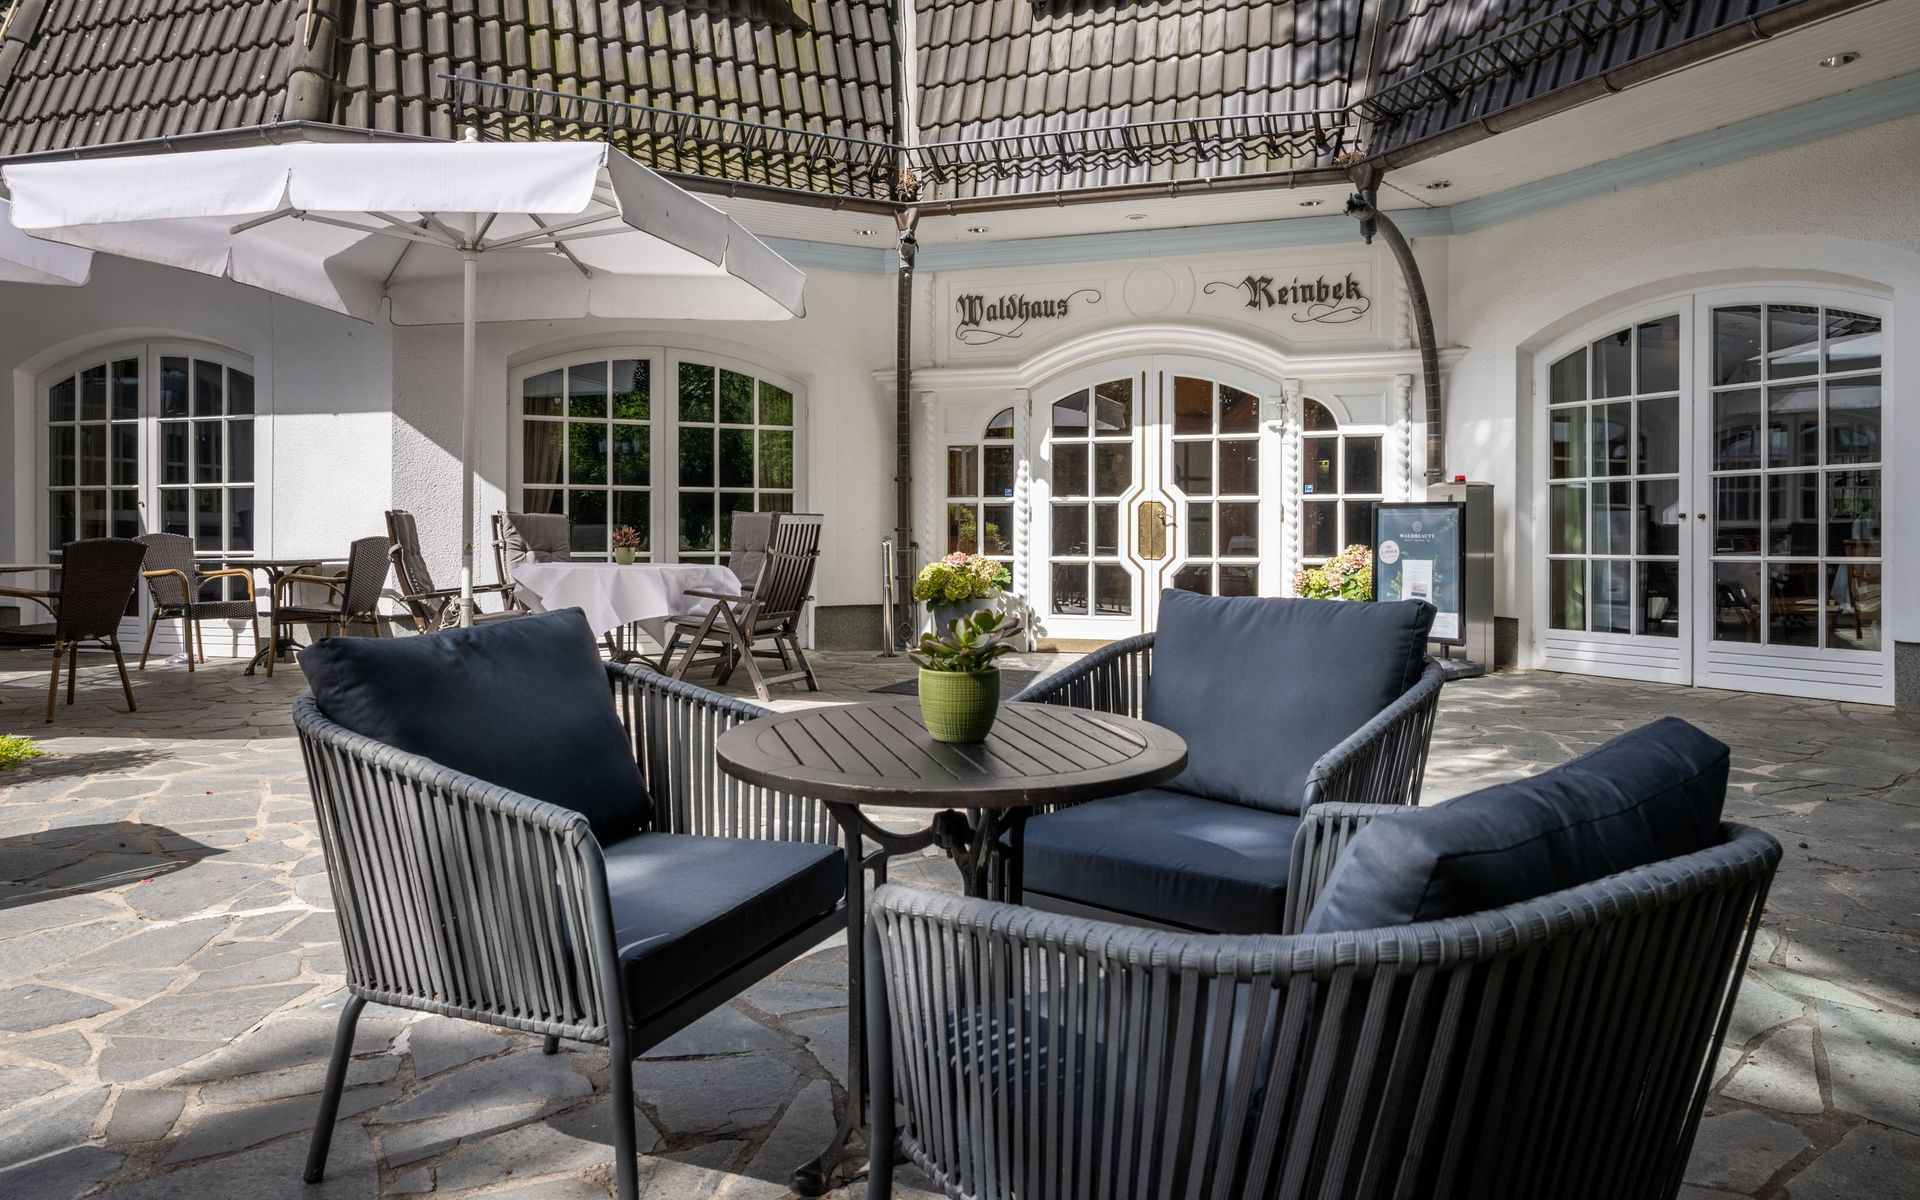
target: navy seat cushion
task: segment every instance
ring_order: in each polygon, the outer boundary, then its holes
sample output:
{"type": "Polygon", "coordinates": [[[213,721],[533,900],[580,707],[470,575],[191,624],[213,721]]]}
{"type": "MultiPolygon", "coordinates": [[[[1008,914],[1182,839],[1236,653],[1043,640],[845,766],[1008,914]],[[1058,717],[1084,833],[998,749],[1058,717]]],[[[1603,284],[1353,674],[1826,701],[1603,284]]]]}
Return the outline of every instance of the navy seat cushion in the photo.
{"type": "Polygon", "coordinates": [[[1398,698],[1420,678],[1434,609],[1422,601],[1372,603],[1249,597],[1205,597],[1175,589],[1163,592],[1144,710],[1145,718],[1183,735],[1189,747],[1189,766],[1169,787],[1206,798],[1294,814],[1302,811],[1306,780],[1316,761],[1398,698]]]}
{"type": "Polygon", "coordinates": [[[319,709],[332,721],[354,732],[510,790],[583,813],[603,846],[635,833],[651,820],[651,805],[627,735],[617,713],[593,634],[577,608],[407,638],[327,638],[303,650],[299,660],[319,709]]]}
{"type": "Polygon", "coordinates": [[[640,1023],[835,908],[845,892],[844,854],[838,846],[647,832],[609,847],[604,854],[615,935],[624,974],[631,1020],[640,1023]]]}
{"type": "Polygon", "coordinates": [[[1728,747],[1678,718],[1665,718],[1616,738],[1589,753],[1526,780],[1493,786],[1425,809],[1400,810],[1363,828],[1343,853],[1309,915],[1306,933],[1380,928],[1482,912],[1576,886],[1637,867],[1698,852],[1717,843],[1729,771],[1728,747]]]}
{"type": "Polygon", "coordinates": [[[1186,928],[1225,933],[1279,932],[1297,817],[1215,802],[1174,790],[1150,789],[1124,796],[1089,802],[1031,818],[1024,833],[1023,884],[1026,890],[1186,928]]]}

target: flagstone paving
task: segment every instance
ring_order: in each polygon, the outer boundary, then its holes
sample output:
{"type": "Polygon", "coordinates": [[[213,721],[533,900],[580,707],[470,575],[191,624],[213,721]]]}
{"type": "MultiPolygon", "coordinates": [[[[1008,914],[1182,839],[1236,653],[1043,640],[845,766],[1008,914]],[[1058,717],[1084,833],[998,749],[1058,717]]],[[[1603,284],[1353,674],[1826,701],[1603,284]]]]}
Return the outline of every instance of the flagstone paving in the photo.
{"type": "MultiPolygon", "coordinates": [[[[156,666],[136,678],[141,711],[122,713],[111,667],[85,669],[77,703],[43,727],[39,671],[15,660],[0,668],[0,730],[40,737],[54,755],[0,777],[0,1196],[12,1200],[418,1196],[567,1199],[610,1194],[605,1058],[584,1047],[546,1058],[533,1038],[375,1007],[362,1019],[326,1184],[309,1190],[297,1180],[342,986],[329,893],[289,714],[299,672],[247,678],[234,666],[156,666]]],[[[1870,1200],[1909,1195],[1920,1172],[1920,724],[1882,709],[1526,673],[1448,685],[1428,773],[1429,800],[1526,774],[1662,714],[1682,715],[1733,745],[1735,767],[1728,814],[1777,835],[1787,850],[1701,1128],[1684,1196],[1870,1200]]],[[[633,1065],[642,1131],[642,1194],[651,1197],[781,1197],[788,1172],[822,1145],[844,1093],[844,950],[829,944],[633,1065]]],[[[904,659],[822,654],[824,693],[782,692],[777,706],[852,700],[911,673],[904,659]]],[[[935,886],[956,886],[943,861],[905,863],[894,875],[935,886]]],[[[928,1195],[924,1181],[906,1172],[903,1195],[928,1195]]]]}

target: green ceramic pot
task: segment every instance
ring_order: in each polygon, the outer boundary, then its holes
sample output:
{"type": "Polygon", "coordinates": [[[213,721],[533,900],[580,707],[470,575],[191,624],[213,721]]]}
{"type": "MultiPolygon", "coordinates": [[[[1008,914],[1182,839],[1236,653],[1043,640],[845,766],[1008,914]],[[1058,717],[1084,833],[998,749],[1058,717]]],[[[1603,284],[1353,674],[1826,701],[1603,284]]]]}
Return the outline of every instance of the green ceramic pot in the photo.
{"type": "Polygon", "coordinates": [[[923,668],[919,671],[918,690],[923,722],[933,740],[950,743],[977,743],[985,740],[995,722],[1000,696],[999,670],[995,668],[974,672],[931,671],[923,668]]]}
{"type": "Polygon", "coordinates": [[[631,565],[635,560],[635,550],[631,548],[614,548],[613,553],[613,561],[620,565],[631,565]]]}

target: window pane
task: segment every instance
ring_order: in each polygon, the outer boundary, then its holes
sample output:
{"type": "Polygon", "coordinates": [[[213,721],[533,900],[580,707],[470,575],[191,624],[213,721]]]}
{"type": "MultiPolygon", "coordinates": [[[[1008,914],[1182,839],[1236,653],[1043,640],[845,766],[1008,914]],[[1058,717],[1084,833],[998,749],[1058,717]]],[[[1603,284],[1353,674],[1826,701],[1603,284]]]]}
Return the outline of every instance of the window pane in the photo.
{"type": "Polygon", "coordinates": [[[1789,387],[1771,387],[1767,389],[1767,466],[1772,467],[1818,465],[1819,445],[1819,398],[1817,384],[1789,387]]]}
{"type": "Polygon", "coordinates": [[[976,495],[977,477],[977,449],[972,446],[949,446],[947,453],[947,495],[951,497],[968,497],[976,495]]]}
{"type": "Polygon", "coordinates": [[[1213,433],[1214,386],[1209,380],[1177,376],[1174,382],[1175,435],[1208,435],[1213,433]]]}
{"type": "Polygon", "coordinates": [[[1636,330],[1638,359],[1636,392],[1643,393],[1677,391],[1679,386],[1679,319],[1678,314],[1641,325],[1636,330]]]}
{"type": "Polygon", "coordinates": [[[1096,611],[1098,615],[1113,616],[1123,616],[1132,612],[1132,579],[1128,569],[1121,565],[1105,563],[1094,566],[1096,611]]]}
{"type": "Polygon", "coordinates": [[[1219,581],[1218,594],[1225,596],[1250,596],[1258,594],[1258,567],[1250,564],[1221,564],[1218,568],[1219,581]]]}
{"type": "Polygon", "coordinates": [[[1769,305],[1767,309],[1767,357],[1769,378],[1782,378],[1817,374],[1819,367],[1819,311],[1817,307],[1769,305]]]}
{"type": "Polygon", "coordinates": [[[1317,401],[1306,398],[1303,402],[1303,429],[1312,432],[1332,432],[1338,429],[1337,421],[1326,407],[1317,401]]]}
{"type": "Polygon", "coordinates": [[[222,540],[224,520],[222,488],[197,488],[193,490],[194,506],[194,540],[196,550],[217,552],[222,549],[222,540]]]}
{"type": "Polygon", "coordinates": [[[1760,379],[1760,305],[1718,308],[1714,312],[1714,335],[1712,383],[1716,385],[1752,382],[1760,379]]]}
{"type": "Polygon", "coordinates": [[[1592,632],[1632,633],[1633,601],[1629,560],[1597,559],[1591,563],[1591,590],[1590,604],[1592,632]]]}
{"type": "Polygon", "coordinates": [[[1640,529],[1639,542],[1635,549],[1638,554],[1679,555],[1679,529],[1678,480],[1654,480],[1637,483],[1639,495],[1638,520],[1640,529]]]}
{"type": "Polygon", "coordinates": [[[1215,555],[1213,505],[1208,502],[1199,502],[1188,505],[1187,526],[1187,544],[1189,556],[1203,558],[1215,555]]]}
{"type": "Polygon", "coordinates": [[[714,431],[710,429],[684,428],[679,431],[679,482],[683,487],[712,487],[714,480],[714,431]]]}
{"type": "Polygon", "coordinates": [[[1097,385],[1094,390],[1095,412],[1095,434],[1103,436],[1122,435],[1131,432],[1132,380],[1117,380],[1097,385]]]}
{"type": "Polygon", "coordinates": [[[611,482],[617,485],[644,486],[650,483],[650,427],[645,425],[615,424],[611,426],[611,482]]]}
{"type": "Polygon", "coordinates": [[[1549,587],[1549,626],[1554,629],[1584,631],[1586,627],[1585,574],[1586,562],[1582,559],[1548,561],[1549,587]]]}
{"type": "Polygon", "coordinates": [[[237,552],[251,552],[254,548],[254,489],[245,487],[228,489],[228,549],[237,552]]]}
{"type": "Polygon", "coordinates": [[[1256,557],[1259,552],[1258,527],[1258,505],[1251,503],[1220,503],[1218,507],[1218,553],[1223,557],[1256,557]]]}
{"type": "Polygon", "coordinates": [[[1798,557],[1817,557],[1819,553],[1819,477],[1816,472],[1768,475],[1767,552],[1771,555],[1798,557]]]}
{"type": "Polygon", "coordinates": [[[190,436],[188,423],[183,421],[167,421],[160,424],[162,463],[162,482],[169,484],[182,484],[190,481],[190,436]]]}
{"type": "Polygon", "coordinates": [[[1056,437],[1083,437],[1087,435],[1087,415],[1088,393],[1083,391],[1057,401],[1052,405],[1052,429],[1056,437]]]}
{"type": "Polygon", "coordinates": [[[234,420],[227,423],[229,457],[227,467],[229,482],[252,482],[254,478],[254,422],[250,420],[234,420]]]}
{"type": "Polygon", "coordinates": [[[1173,588],[1203,595],[1212,595],[1212,568],[1210,564],[1191,564],[1181,568],[1175,575],[1172,582],[1173,588]]]}
{"type": "Polygon", "coordinates": [[[1219,492],[1228,495],[1255,495],[1259,494],[1258,465],[1259,442],[1253,439],[1239,440],[1224,440],[1219,443],[1220,471],[1219,492]]]}
{"type": "Polygon", "coordinates": [[[599,422],[568,422],[567,427],[569,446],[569,482],[576,485],[589,484],[603,484],[607,482],[608,426],[599,422]]]}
{"type": "Polygon", "coordinates": [[[1098,444],[1094,448],[1095,470],[1095,495],[1106,497],[1117,496],[1126,491],[1132,479],[1132,443],[1127,443],[1098,444]]]}
{"type": "Polygon", "coordinates": [[[522,425],[523,445],[522,476],[528,486],[547,483],[557,484],[562,481],[562,436],[563,426],[560,422],[528,421],[522,425]]]}
{"type": "Polygon", "coordinates": [[[1381,492],[1381,450],[1382,440],[1378,437],[1349,437],[1344,441],[1345,477],[1344,490],[1348,493],[1368,494],[1381,492]]]}
{"type": "Polygon", "coordinates": [[[947,505],[947,553],[978,553],[977,518],[974,505],[967,503],[947,505]]]}
{"type": "MultiPolygon", "coordinates": [[[[1011,505],[999,504],[986,504],[981,509],[982,522],[980,535],[981,553],[991,556],[1009,556],[1013,550],[1013,509],[1011,505]]],[[[1098,506],[1109,510],[1113,506],[1098,506]]]]}
{"type": "Polygon", "coordinates": [[[1582,347],[1559,360],[1552,365],[1549,372],[1549,404],[1559,404],[1585,400],[1587,396],[1585,384],[1586,372],[1586,349],[1582,347]]]}
{"type": "Polygon", "coordinates": [[[792,393],[762,380],[759,385],[760,399],[760,422],[765,425],[792,426],[794,422],[793,401],[792,393]]]}
{"type": "Polygon", "coordinates": [[[1643,474],[1657,474],[1676,473],[1679,468],[1679,444],[1678,397],[1666,397],[1638,402],[1638,471],[1643,474]]]}
{"type": "Polygon", "coordinates": [[[607,553],[610,547],[610,534],[606,490],[572,490],[568,492],[568,512],[570,528],[570,543],[574,552],[592,555],[607,553]]]}
{"type": "MultiPolygon", "coordinates": [[[[1119,552],[1119,506],[1115,504],[1095,504],[1094,509],[1094,554],[1104,556],[1117,556],[1119,552]]],[[[1005,508],[1009,518],[1006,528],[1011,529],[1011,508],[1005,508]]]]}
{"type": "Polygon", "coordinates": [[[73,421],[76,417],[76,382],[70,378],[52,385],[49,391],[49,419],[54,422],[73,421]]]}
{"type": "Polygon", "coordinates": [[[1678,637],[1680,629],[1680,608],[1678,600],[1678,563],[1641,561],[1635,564],[1639,588],[1639,600],[1641,624],[1640,632],[1649,636],[1678,637]]]}
{"type": "Polygon", "coordinates": [[[1309,438],[1303,440],[1303,494],[1337,493],[1339,438],[1309,438]]]}
{"type": "Polygon", "coordinates": [[[1550,415],[1550,476],[1555,479],[1584,477],[1587,473],[1586,463],[1587,435],[1587,408],[1580,407],[1551,410],[1550,415]]]}
{"type": "Polygon", "coordinates": [[[1594,476],[1631,474],[1634,462],[1630,455],[1630,436],[1631,405],[1626,402],[1593,406],[1591,413],[1591,471],[1594,476]]]}
{"type": "Polygon", "coordinates": [[[86,421],[102,421],[107,419],[107,369],[104,364],[83,370],[80,379],[80,402],[79,419],[86,421]]]}
{"type": "Polygon", "coordinates": [[[646,420],[650,418],[650,373],[651,361],[626,359],[612,361],[610,385],[611,391],[610,403],[612,416],[619,419],[646,420]]]}
{"type": "Polygon", "coordinates": [[[759,434],[759,487],[789,490],[794,487],[793,446],[793,434],[791,430],[762,430],[759,434]]]}
{"type": "Polygon", "coordinates": [[[637,553],[641,555],[649,554],[651,549],[650,494],[645,492],[616,491],[612,493],[613,513],[612,525],[623,525],[634,529],[639,536],[640,542],[637,553]]]}
{"type": "Polygon", "coordinates": [[[1868,651],[1879,651],[1882,645],[1881,566],[1875,565],[1830,564],[1826,601],[1826,644],[1829,648],[1868,651]]]}
{"type": "Polygon", "coordinates": [[[1083,556],[1088,554],[1088,517],[1087,506],[1082,503],[1052,505],[1052,554],[1058,556],[1083,556]]]}
{"type": "Polygon", "coordinates": [[[133,538],[141,534],[138,492],[132,488],[113,491],[110,523],[112,537],[133,538]]]}
{"type": "Polygon", "coordinates": [[[1586,486],[1576,484],[1550,486],[1549,551],[1555,554],[1579,554],[1585,552],[1586,512],[1586,486]]]}
{"type": "Polygon", "coordinates": [[[1714,620],[1713,639],[1721,641],[1756,643],[1760,642],[1760,563],[1714,563],[1714,620]]]}
{"type": "Polygon", "coordinates": [[[557,488],[535,488],[529,487],[523,491],[522,505],[525,512],[539,513],[564,514],[564,493],[557,488]]]}
{"type": "MultiPolygon", "coordinates": [[[[140,414],[140,362],[137,358],[121,360],[114,365],[111,402],[111,415],[115,420],[136,419],[140,414]]],[[[249,408],[244,411],[251,411],[251,379],[236,372],[234,377],[247,379],[249,408]]]]}
{"type": "Polygon", "coordinates": [[[568,381],[567,411],[571,417],[604,418],[608,411],[608,366],[604,361],[573,365],[567,369],[568,381]]]}
{"type": "Polygon", "coordinates": [[[1303,556],[1309,558],[1325,558],[1336,554],[1340,548],[1338,542],[1339,536],[1337,502],[1304,502],[1302,506],[1302,544],[1303,556]]]}
{"type": "Polygon", "coordinates": [[[1760,550],[1760,476],[1742,475],[1716,479],[1713,484],[1714,504],[1713,552],[1717,554],[1758,554],[1760,550]]]}
{"type": "Polygon", "coordinates": [[[1083,443],[1063,443],[1052,446],[1053,464],[1053,493],[1058,496],[1083,496],[1088,494],[1088,446],[1083,443]]]}
{"type": "Polygon", "coordinates": [[[1760,399],[1758,391],[1749,390],[1716,394],[1713,398],[1714,442],[1714,470],[1741,470],[1758,468],[1761,464],[1760,415],[1760,399]]]}
{"type": "Polygon", "coordinates": [[[1818,646],[1819,596],[1819,565],[1814,563],[1772,564],[1769,569],[1767,611],[1768,619],[1767,642],[1772,645],[1818,646]]]}
{"type": "MultiPolygon", "coordinates": [[[[1593,484],[1589,492],[1591,504],[1591,538],[1588,552],[1597,555],[1624,555],[1631,552],[1630,537],[1632,521],[1630,503],[1631,484],[1623,483],[1593,484]]],[[[1595,592],[1599,594],[1600,577],[1595,576],[1595,592]]],[[[1624,585],[1621,594],[1624,599],[1624,585]]]]}
{"type": "MultiPolygon", "coordinates": [[[[101,491],[82,491],[77,493],[79,514],[78,535],[82,539],[105,537],[107,532],[106,492],[101,491]]],[[[218,532],[216,523],[215,534],[218,532]]]]}
{"type": "Polygon", "coordinates": [[[1623,330],[1595,341],[1590,347],[1592,395],[1594,399],[1630,395],[1633,391],[1631,373],[1631,330],[1623,330]]]}
{"type": "Polygon", "coordinates": [[[1344,540],[1349,544],[1371,544],[1374,526],[1375,501],[1347,501],[1345,507],[1344,540]]]}
{"type": "Polygon", "coordinates": [[[201,360],[193,360],[193,398],[192,415],[197,416],[219,416],[224,410],[223,368],[217,363],[201,360]]]}
{"type": "Polygon", "coordinates": [[[754,420],[754,381],[750,376],[722,368],[719,372],[719,418],[722,422],[736,424],[751,424],[754,420]]]}
{"type": "Polygon", "coordinates": [[[1009,498],[1014,495],[1015,465],[1014,449],[1010,446],[988,446],[983,449],[984,475],[983,496],[1009,498]]]}
{"type": "Polygon", "coordinates": [[[104,486],[107,482],[107,425],[83,425],[79,427],[79,447],[80,483],[89,486],[104,486]]]}
{"type": "Polygon", "coordinates": [[[54,426],[49,429],[49,482],[51,486],[73,486],[77,481],[76,457],[77,441],[77,429],[72,426],[54,426]]]}
{"type": "Polygon", "coordinates": [[[190,534],[189,510],[190,494],[186,489],[170,489],[161,493],[162,521],[163,532],[185,535],[190,534]]]}
{"type": "Polygon", "coordinates": [[[1055,563],[1051,571],[1051,608],[1054,613],[1064,615],[1085,615],[1088,611],[1087,588],[1089,569],[1085,564],[1067,564],[1055,563]]]}
{"type": "Polygon", "coordinates": [[[1173,451],[1176,486],[1187,495],[1204,497],[1213,494],[1213,454],[1215,442],[1206,441],[1178,441],[1173,444],[1173,451]]]}
{"type": "Polygon", "coordinates": [[[1829,464],[1878,462],[1880,458],[1881,400],[1880,380],[1877,375],[1848,380],[1836,380],[1828,384],[1826,417],[1828,432],[1827,460],[1829,464]]]}
{"type": "Polygon", "coordinates": [[[1826,328],[1828,369],[1835,372],[1875,368],[1881,366],[1881,323],[1878,318],[1836,311],[1828,311],[1826,328]]]}
{"type": "Polygon", "coordinates": [[[218,421],[193,421],[193,434],[194,481],[200,483],[218,483],[224,479],[223,423],[218,421]]]}
{"type": "Polygon", "coordinates": [[[557,416],[562,414],[563,383],[563,371],[553,370],[530,377],[523,381],[522,388],[523,412],[527,415],[557,416]]]}
{"type": "Polygon", "coordinates": [[[710,493],[682,492],[679,496],[680,507],[679,528],[679,549],[685,551],[715,550],[715,497],[710,493]]]}
{"type": "Polygon", "coordinates": [[[1014,434],[1014,410],[1010,407],[1002,410],[989,420],[984,431],[984,437],[989,440],[1010,440],[1014,434]]]}
{"type": "Polygon", "coordinates": [[[254,413],[254,380],[252,376],[236,369],[228,369],[227,374],[227,412],[231,415],[250,415],[254,413]]]}
{"type": "Polygon", "coordinates": [[[49,544],[52,549],[59,550],[76,538],[76,493],[69,491],[57,491],[50,494],[49,515],[49,544]]]}
{"type": "Polygon", "coordinates": [[[682,363],[679,367],[679,410],[682,421],[711,422],[714,418],[714,368],[696,363],[682,363]]]}
{"type": "Polygon", "coordinates": [[[1880,470],[1829,472],[1827,477],[1828,513],[1827,554],[1837,557],[1878,557],[1881,553],[1881,524],[1882,520],[1880,470]]]}
{"type": "Polygon", "coordinates": [[[1222,434],[1253,433],[1257,431],[1258,399],[1252,395],[1221,384],[1219,389],[1220,424],[1219,429],[1222,434]]]}
{"type": "Polygon", "coordinates": [[[718,438],[719,464],[719,486],[730,488],[750,488],[754,486],[754,432],[750,429],[721,429],[718,438]]]}

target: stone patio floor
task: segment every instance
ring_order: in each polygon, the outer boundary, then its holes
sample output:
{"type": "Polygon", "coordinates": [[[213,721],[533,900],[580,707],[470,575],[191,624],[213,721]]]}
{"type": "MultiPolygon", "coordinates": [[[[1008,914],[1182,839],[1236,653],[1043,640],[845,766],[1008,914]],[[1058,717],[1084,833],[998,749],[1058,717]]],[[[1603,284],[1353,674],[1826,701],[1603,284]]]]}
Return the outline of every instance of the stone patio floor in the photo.
{"type": "MultiPolygon", "coordinates": [[[[342,987],[329,891],[289,716],[300,673],[250,678],[225,663],[195,673],[159,664],[136,678],[141,711],[124,714],[111,667],[85,669],[78,702],[42,726],[43,677],[37,655],[0,662],[0,730],[39,737],[54,756],[0,777],[0,1196],[8,1200],[410,1196],[569,1199],[610,1194],[603,1056],[578,1048],[547,1059],[535,1039],[374,1006],[363,1020],[325,1186],[306,1189],[298,1175],[342,987]]],[[[1427,782],[1429,800],[1526,774],[1664,713],[1685,717],[1733,745],[1735,769],[1729,816],[1770,830],[1787,850],[1698,1139],[1686,1197],[1912,1198],[1920,1178],[1920,724],[1882,709],[1541,674],[1509,673],[1446,687],[1427,782]]],[[[823,1145],[844,1092],[844,950],[828,945],[634,1064],[643,1133],[642,1192],[649,1197],[780,1197],[789,1171],[823,1145]]],[[[824,693],[783,692],[777,706],[850,700],[910,673],[904,659],[824,653],[824,693]]],[[[896,868],[895,878],[955,887],[945,862],[926,858],[896,868]]],[[[905,1172],[905,1195],[924,1195],[924,1180],[905,1172]]]]}

